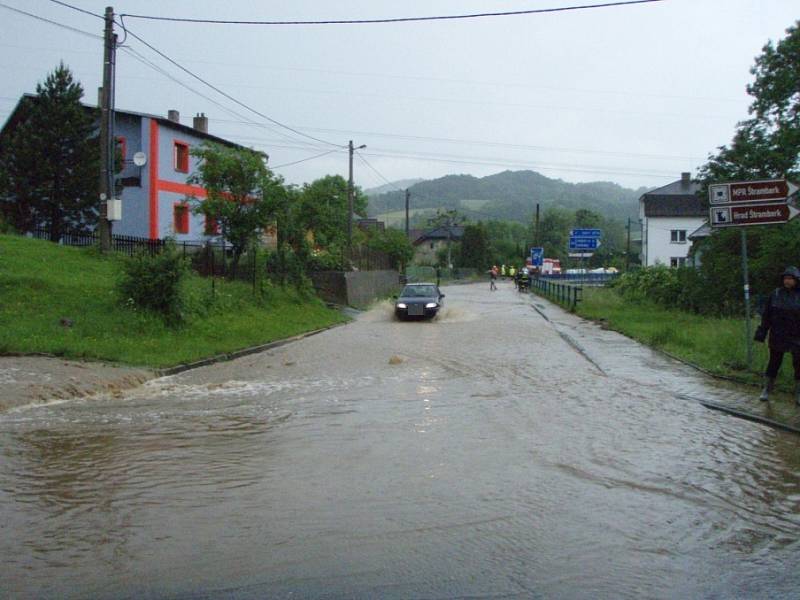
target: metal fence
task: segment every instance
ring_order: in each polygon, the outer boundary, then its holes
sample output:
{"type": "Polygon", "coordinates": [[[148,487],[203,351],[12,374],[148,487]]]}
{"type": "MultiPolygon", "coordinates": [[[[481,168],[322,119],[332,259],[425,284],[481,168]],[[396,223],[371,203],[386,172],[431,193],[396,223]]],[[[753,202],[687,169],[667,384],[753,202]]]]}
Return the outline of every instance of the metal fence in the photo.
{"type": "MultiPolygon", "coordinates": [[[[111,246],[113,250],[131,256],[140,251],[146,251],[152,255],[161,252],[167,242],[162,239],[151,239],[142,237],[119,235],[114,234],[111,238],[111,246]]],[[[83,247],[99,244],[99,232],[85,232],[65,230],[57,241],[60,245],[83,247]]],[[[51,240],[50,230],[43,228],[37,228],[29,232],[28,236],[33,238],[51,240]]]]}
{"type": "Polygon", "coordinates": [[[619,277],[619,273],[561,273],[559,274],[544,274],[540,275],[540,279],[573,283],[579,283],[591,285],[604,285],[609,283],[619,277]]]}
{"type": "MultiPolygon", "coordinates": [[[[234,278],[249,281],[256,281],[258,276],[263,276],[266,269],[265,259],[269,251],[261,249],[247,249],[234,269],[232,246],[223,240],[187,240],[174,242],[176,250],[189,260],[192,268],[202,276],[234,278]]],[[[164,239],[153,239],[113,234],[111,241],[111,250],[131,256],[139,252],[146,252],[152,256],[161,252],[169,242],[164,239]]],[[[350,262],[354,268],[360,271],[389,270],[393,268],[392,261],[387,254],[364,247],[354,247],[350,254],[350,262]]],[[[56,242],[66,246],[89,247],[100,243],[98,231],[86,232],[65,230],[56,242]]],[[[28,237],[51,240],[51,231],[46,228],[37,228],[28,233],[28,237]]]]}
{"type": "Polygon", "coordinates": [[[391,270],[394,266],[390,258],[387,254],[364,247],[356,246],[351,249],[349,255],[351,265],[357,270],[362,271],[391,270]]]}
{"type": "Polygon", "coordinates": [[[544,278],[535,278],[530,281],[531,289],[544,296],[554,301],[567,307],[570,311],[574,312],[578,303],[581,299],[582,295],[582,288],[571,284],[554,281],[544,278]]]}

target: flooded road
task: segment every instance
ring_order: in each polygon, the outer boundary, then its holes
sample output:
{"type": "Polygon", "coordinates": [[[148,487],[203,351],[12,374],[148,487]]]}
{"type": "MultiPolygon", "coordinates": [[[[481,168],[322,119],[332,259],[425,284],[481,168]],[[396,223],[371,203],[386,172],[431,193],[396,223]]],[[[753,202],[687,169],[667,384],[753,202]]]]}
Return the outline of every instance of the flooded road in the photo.
{"type": "Polygon", "coordinates": [[[504,281],[493,294],[487,284],[445,287],[447,308],[434,322],[398,323],[385,305],[363,314],[353,323],[268,352],[158,380],[122,396],[29,407],[0,414],[0,597],[129,598],[463,598],[580,598],[797,597],[800,583],[800,438],[709,410],[677,396],[685,394],[735,401],[742,391],[715,383],[616,334],[596,329],[532,296],[520,296],[504,281]]]}

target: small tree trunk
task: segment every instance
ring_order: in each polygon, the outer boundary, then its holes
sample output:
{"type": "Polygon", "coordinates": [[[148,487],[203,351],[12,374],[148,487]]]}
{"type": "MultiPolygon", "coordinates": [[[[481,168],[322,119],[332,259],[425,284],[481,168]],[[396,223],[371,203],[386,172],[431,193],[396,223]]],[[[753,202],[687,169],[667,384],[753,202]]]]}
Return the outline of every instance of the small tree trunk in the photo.
{"type": "Polygon", "coordinates": [[[62,228],[62,219],[61,212],[56,204],[53,204],[50,209],[50,242],[59,242],[61,238],[62,228]]]}

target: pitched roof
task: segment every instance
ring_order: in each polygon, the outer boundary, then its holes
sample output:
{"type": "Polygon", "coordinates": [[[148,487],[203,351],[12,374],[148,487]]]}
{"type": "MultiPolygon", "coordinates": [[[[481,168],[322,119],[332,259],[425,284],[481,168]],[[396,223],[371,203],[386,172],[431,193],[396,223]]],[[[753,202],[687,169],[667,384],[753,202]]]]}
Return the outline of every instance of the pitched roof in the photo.
{"type": "Polygon", "coordinates": [[[450,227],[440,227],[429,231],[417,238],[413,243],[418,244],[430,240],[445,240],[449,239],[454,240],[460,240],[463,236],[464,230],[464,226],[454,226],[450,227]]]}
{"type": "Polygon", "coordinates": [[[641,195],[640,200],[644,205],[645,217],[691,217],[707,215],[707,206],[706,201],[697,196],[697,192],[701,189],[701,185],[694,181],[681,179],[641,195]]]}
{"type": "MultiPolygon", "coordinates": [[[[197,137],[228,146],[242,148],[241,145],[226,139],[207,133],[201,131],[191,126],[182,124],[159,115],[126,110],[115,108],[114,112],[118,114],[137,117],[154,119],[160,123],[186,133],[189,133],[197,137]]],[[[24,102],[28,99],[34,101],[38,98],[37,94],[26,93],[21,96],[17,104],[0,131],[0,138],[2,138],[4,133],[13,129],[16,123],[23,115],[24,102]]],[[[97,110],[97,107],[84,103],[81,104],[88,110],[97,110]]]]}
{"type": "Polygon", "coordinates": [[[708,209],[705,201],[696,196],[649,196],[644,199],[645,217],[702,217],[708,215],[708,209]]]}
{"type": "Polygon", "coordinates": [[[699,227],[694,231],[687,236],[692,241],[703,238],[708,237],[712,234],[712,230],[708,222],[705,222],[699,227]]]}

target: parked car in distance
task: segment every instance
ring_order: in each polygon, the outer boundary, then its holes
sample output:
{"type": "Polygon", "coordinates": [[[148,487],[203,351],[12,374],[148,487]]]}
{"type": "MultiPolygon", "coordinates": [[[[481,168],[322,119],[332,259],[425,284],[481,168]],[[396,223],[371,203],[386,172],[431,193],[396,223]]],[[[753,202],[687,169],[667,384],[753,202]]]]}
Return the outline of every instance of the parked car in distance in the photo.
{"type": "Polygon", "coordinates": [[[436,284],[428,283],[413,283],[405,286],[395,302],[395,314],[398,319],[404,320],[410,318],[429,319],[435,317],[442,305],[445,295],[441,292],[436,284]]]}

